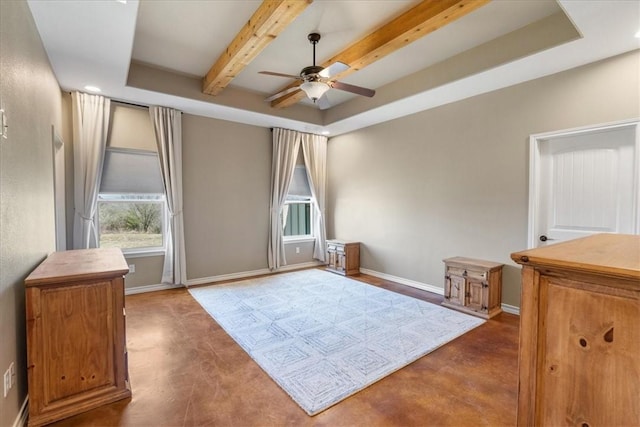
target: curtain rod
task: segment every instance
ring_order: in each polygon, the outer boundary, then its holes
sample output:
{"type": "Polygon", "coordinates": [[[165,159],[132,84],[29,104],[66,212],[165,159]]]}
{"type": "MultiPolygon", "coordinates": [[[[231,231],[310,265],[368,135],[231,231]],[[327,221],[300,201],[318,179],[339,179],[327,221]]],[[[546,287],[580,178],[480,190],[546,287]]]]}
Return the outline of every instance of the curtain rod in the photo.
{"type": "Polygon", "coordinates": [[[137,107],[144,108],[148,109],[149,107],[148,105],[144,105],[130,102],[118,100],[113,99],[112,102],[124,105],[127,105],[137,107]]]}
{"type": "MultiPolygon", "coordinates": [[[[128,105],[130,106],[142,108],[149,109],[149,105],[140,104],[132,102],[115,99],[109,98],[112,102],[124,105],[128,105]]],[[[182,114],[184,112],[180,111],[181,115],[182,114]]],[[[72,93],[70,92],[66,92],[70,94],[72,93]]]]}
{"type": "MultiPolygon", "coordinates": [[[[139,104],[130,102],[112,99],[112,102],[117,103],[122,105],[126,105],[136,107],[148,109],[151,107],[148,105],[139,104]]],[[[184,111],[179,111],[182,116],[183,112],[184,111]]],[[[173,107],[169,107],[167,108],[171,108],[173,107]]]]}

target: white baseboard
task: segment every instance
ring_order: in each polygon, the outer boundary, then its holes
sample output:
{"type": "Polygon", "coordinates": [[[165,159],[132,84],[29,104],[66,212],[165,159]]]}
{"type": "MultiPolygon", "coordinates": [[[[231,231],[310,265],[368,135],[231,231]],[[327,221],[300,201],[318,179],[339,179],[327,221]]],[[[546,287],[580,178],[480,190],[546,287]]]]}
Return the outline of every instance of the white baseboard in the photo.
{"type": "Polygon", "coordinates": [[[154,285],[147,285],[135,287],[125,288],[125,295],[130,295],[151,292],[179,288],[184,287],[180,285],[160,284],[156,284],[154,285]]]}
{"type": "Polygon", "coordinates": [[[316,267],[324,265],[324,263],[317,261],[302,263],[283,266],[275,270],[271,270],[267,268],[258,270],[249,271],[227,274],[196,279],[187,280],[186,286],[188,287],[219,282],[223,281],[246,278],[283,272],[309,268],[316,267]]]}
{"type": "Polygon", "coordinates": [[[501,304],[501,307],[504,312],[520,316],[520,308],[516,306],[506,304],[502,303],[504,304],[501,304]]]}
{"type": "Polygon", "coordinates": [[[28,411],[28,404],[29,396],[27,395],[14,422],[12,427],[23,427],[27,425],[28,411]]]}
{"type": "MultiPolygon", "coordinates": [[[[405,285],[441,295],[444,295],[444,289],[439,287],[391,275],[364,268],[360,268],[360,272],[366,274],[405,285]]],[[[520,307],[502,303],[501,307],[503,311],[511,314],[520,315],[520,307]]]]}
{"type": "MultiPolygon", "coordinates": [[[[187,280],[186,287],[194,286],[213,283],[230,280],[248,278],[258,276],[322,266],[325,263],[319,262],[309,262],[284,266],[276,270],[264,269],[234,273],[187,280]]],[[[436,286],[427,284],[409,279],[391,275],[364,268],[360,268],[360,272],[369,275],[401,284],[434,293],[440,295],[444,295],[444,289],[436,286]]],[[[125,290],[125,295],[130,295],[142,293],[173,289],[183,287],[180,285],[157,284],[155,285],[150,285],[127,288],[125,290]]],[[[516,315],[520,315],[520,307],[502,303],[501,307],[504,312],[516,315]]]]}
{"type": "Polygon", "coordinates": [[[408,286],[416,288],[430,292],[440,295],[444,295],[444,289],[433,285],[428,284],[387,274],[364,268],[360,268],[360,272],[366,274],[376,277],[395,282],[408,286]]]}

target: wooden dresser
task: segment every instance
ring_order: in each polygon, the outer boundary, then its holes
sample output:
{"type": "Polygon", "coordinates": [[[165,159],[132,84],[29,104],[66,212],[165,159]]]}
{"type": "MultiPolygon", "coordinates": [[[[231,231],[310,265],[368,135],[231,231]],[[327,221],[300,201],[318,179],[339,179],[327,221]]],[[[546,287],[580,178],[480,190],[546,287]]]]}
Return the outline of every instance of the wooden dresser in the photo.
{"type": "Polygon", "coordinates": [[[359,274],[360,264],[360,243],[340,240],[326,240],[326,254],[327,270],[344,275],[348,275],[359,274]]]}
{"type": "Polygon", "coordinates": [[[512,254],[512,260],[523,265],[519,360],[519,383],[517,425],[522,426],[640,426],[640,236],[600,234],[584,238],[512,254]]]}
{"type": "Polygon", "coordinates": [[[503,264],[481,260],[462,257],[454,257],[443,260],[445,264],[445,277],[444,300],[442,305],[451,308],[484,318],[490,318],[502,312],[501,306],[502,284],[502,272],[503,264]]]}
{"type": "Polygon", "coordinates": [[[125,341],[124,276],[128,271],[128,267],[120,249],[111,248],[66,251],[53,253],[26,278],[27,361],[29,396],[29,426],[40,426],[131,396],[128,378],[126,345],[125,341]]]}

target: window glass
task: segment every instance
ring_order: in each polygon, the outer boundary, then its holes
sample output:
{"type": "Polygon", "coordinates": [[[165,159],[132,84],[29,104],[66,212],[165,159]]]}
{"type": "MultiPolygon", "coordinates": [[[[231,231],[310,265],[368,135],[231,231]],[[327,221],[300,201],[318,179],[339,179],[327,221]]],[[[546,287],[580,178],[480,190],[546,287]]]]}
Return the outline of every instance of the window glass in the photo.
{"type": "Polygon", "coordinates": [[[312,216],[313,214],[311,192],[308,180],[306,169],[304,165],[297,165],[295,168],[288,194],[282,214],[283,228],[283,237],[293,237],[310,236],[312,233],[312,216]]]}
{"type": "Polygon", "coordinates": [[[283,236],[306,236],[311,235],[311,200],[290,200],[285,203],[283,211],[283,236]]]}
{"type": "Polygon", "coordinates": [[[99,247],[119,247],[125,252],[160,250],[164,249],[164,233],[166,217],[165,199],[163,195],[100,194],[98,198],[98,213],[99,247]]]}

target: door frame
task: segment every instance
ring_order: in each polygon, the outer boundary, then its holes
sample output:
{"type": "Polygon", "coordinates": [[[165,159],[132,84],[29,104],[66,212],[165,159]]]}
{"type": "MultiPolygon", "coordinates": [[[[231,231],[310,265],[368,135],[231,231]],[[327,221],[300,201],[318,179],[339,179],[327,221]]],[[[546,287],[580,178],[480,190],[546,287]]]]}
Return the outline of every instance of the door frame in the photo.
{"type": "Polygon", "coordinates": [[[56,251],[62,251],[66,250],[66,208],[65,169],[65,148],[64,141],[56,131],[55,126],[52,125],[52,151],[53,173],[54,216],[55,240],[56,251]]]}
{"type": "Polygon", "coordinates": [[[528,219],[528,235],[527,240],[528,248],[537,248],[538,220],[540,201],[540,188],[541,146],[542,142],[555,138],[580,135],[609,130],[624,128],[635,128],[634,173],[636,179],[633,188],[634,199],[633,204],[633,213],[636,220],[634,226],[634,234],[640,234],[640,217],[639,213],[640,187],[640,119],[630,119],[608,123],[548,132],[530,135],[529,140],[529,196],[528,219]]]}

